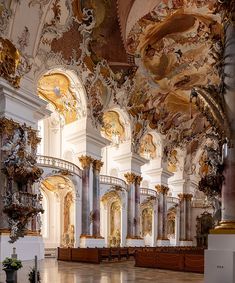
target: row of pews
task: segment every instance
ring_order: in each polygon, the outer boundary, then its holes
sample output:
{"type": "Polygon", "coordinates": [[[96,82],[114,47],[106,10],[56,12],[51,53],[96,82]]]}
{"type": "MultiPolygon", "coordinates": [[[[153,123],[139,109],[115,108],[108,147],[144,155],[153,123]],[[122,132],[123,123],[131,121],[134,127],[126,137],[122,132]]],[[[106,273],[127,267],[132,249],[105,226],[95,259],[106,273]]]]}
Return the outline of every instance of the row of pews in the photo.
{"type": "Polygon", "coordinates": [[[150,248],[147,250],[137,251],[135,255],[135,267],[143,267],[165,269],[179,271],[200,273],[204,273],[204,248],[188,247],[157,247],[155,248],[150,248]]]}
{"type": "Polygon", "coordinates": [[[128,259],[132,256],[134,256],[137,250],[142,250],[142,248],[134,247],[119,247],[115,248],[58,248],[58,260],[69,261],[81,262],[94,263],[99,263],[105,260],[109,260],[110,261],[115,259],[119,260],[124,259],[128,259]]]}
{"type": "Polygon", "coordinates": [[[117,260],[128,259],[133,256],[135,259],[135,267],[142,267],[166,269],[170,270],[191,272],[204,273],[204,249],[195,247],[120,247],[118,248],[58,248],[58,260],[91,263],[99,263],[105,260],[111,261],[117,259],[117,260]]]}

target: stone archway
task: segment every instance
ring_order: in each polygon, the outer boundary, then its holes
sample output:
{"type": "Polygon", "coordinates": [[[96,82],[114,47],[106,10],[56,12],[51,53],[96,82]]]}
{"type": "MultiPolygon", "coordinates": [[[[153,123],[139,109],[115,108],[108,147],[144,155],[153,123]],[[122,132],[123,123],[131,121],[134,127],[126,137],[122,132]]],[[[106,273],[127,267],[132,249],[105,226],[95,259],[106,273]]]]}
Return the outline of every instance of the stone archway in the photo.
{"type": "Polygon", "coordinates": [[[124,235],[125,230],[124,223],[124,218],[126,217],[125,210],[125,202],[123,199],[123,194],[119,191],[109,190],[102,196],[101,201],[101,223],[102,227],[101,231],[102,235],[105,239],[105,243],[107,247],[114,246],[123,246],[125,239],[126,235],[124,235]]]}
{"type": "Polygon", "coordinates": [[[43,201],[46,202],[46,207],[45,214],[42,218],[42,226],[46,224],[46,230],[43,226],[43,231],[47,230],[43,235],[44,237],[45,248],[55,248],[58,246],[67,246],[71,247],[74,246],[75,238],[75,226],[76,222],[75,207],[75,187],[72,181],[66,176],[58,174],[53,174],[55,175],[48,176],[43,179],[40,184],[43,195],[47,198],[43,201]],[[43,223],[44,220],[47,223],[43,223]]]}

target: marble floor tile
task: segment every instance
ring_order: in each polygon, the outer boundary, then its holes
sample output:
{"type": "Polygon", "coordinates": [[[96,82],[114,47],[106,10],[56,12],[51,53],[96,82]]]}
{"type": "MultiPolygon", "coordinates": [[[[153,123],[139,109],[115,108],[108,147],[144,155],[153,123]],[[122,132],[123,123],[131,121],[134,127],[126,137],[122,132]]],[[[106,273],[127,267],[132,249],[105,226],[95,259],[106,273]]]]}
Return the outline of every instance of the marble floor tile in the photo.
{"type": "MultiPolygon", "coordinates": [[[[153,282],[162,283],[184,283],[188,282],[199,283],[203,283],[203,275],[199,274],[178,272],[163,270],[134,267],[134,261],[131,260],[111,263],[107,262],[98,265],[92,264],[86,264],[70,262],[64,262],[53,259],[46,259],[39,262],[39,267],[42,279],[41,283],[133,283],[155,283],[153,282]]],[[[23,268],[18,271],[18,283],[28,283],[27,278],[27,274],[33,265],[33,262],[28,261],[23,263],[23,268]]],[[[5,283],[5,276],[4,271],[1,270],[0,277],[0,283],[5,283]]]]}

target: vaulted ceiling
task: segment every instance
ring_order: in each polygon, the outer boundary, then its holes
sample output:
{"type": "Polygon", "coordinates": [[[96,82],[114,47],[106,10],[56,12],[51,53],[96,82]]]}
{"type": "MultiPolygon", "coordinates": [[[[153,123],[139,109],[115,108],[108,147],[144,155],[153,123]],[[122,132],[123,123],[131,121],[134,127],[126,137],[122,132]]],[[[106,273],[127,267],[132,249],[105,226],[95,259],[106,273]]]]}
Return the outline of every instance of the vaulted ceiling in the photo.
{"type": "MultiPolygon", "coordinates": [[[[133,150],[138,153],[142,138],[150,131],[155,130],[164,137],[166,157],[175,148],[183,148],[190,157],[189,163],[195,162],[194,158],[199,148],[209,140],[210,146],[217,148],[221,140],[225,135],[226,122],[223,116],[223,102],[219,94],[220,76],[217,62],[221,54],[223,41],[223,31],[220,14],[215,13],[215,0],[105,0],[0,0],[0,10],[1,36],[10,40],[18,49],[31,67],[25,76],[35,86],[42,75],[50,69],[62,68],[73,70],[81,80],[86,90],[88,114],[96,125],[102,127],[104,113],[115,107],[119,107],[128,113],[134,141],[133,150]],[[210,106],[209,101],[214,101],[215,108],[210,106]]],[[[49,95],[53,98],[53,94],[44,93],[40,84],[39,93],[43,96],[49,95]]],[[[60,103],[57,96],[56,103],[60,103]]]]}

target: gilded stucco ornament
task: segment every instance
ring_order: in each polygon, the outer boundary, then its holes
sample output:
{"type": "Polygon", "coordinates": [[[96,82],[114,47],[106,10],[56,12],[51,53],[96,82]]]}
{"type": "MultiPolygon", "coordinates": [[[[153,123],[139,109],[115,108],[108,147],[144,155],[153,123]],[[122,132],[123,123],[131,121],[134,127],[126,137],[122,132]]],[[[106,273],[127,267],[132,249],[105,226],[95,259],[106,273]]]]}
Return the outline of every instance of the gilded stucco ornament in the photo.
{"type": "Polygon", "coordinates": [[[83,156],[79,157],[79,160],[83,169],[89,168],[93,161],[93,158],[91,156],[87,156],[81,155],[83,156]]]}
{"type": "Polygon", "coordinates": [[[135,182],[136,175],[134,173],[130,172],[129,172],[125,174],[124,173],[124,177],[125,177],[128,184],[134,184],[135,182]]]}
{"type": "Polygon", "coordinates": [[[141,156],[147,159],[154,159],[156,157],[156,153],[157,149],[155,144],[153,140],[153,136],[150,134],[146,134],[141,141],[140,145],[139,152],[141,156]]]}
{"type": "Polygon", "coordinates": [[[2,77],[10,83],[13,87],[18,88],[19,88],[20,81],[23,76],[28,72],[30,71],[31,67],[31,66],[26,58],[21,54],[20,53],[10,40],[0,37],[0,76],[2,77]]]}
{"type": "Polygon", "coordinates": [[[163,185],[156,185],[155,187],[158,193],[160,194],[167,195],[167,194],[169,190],[169,188],[163,185]]]}
{"type": "Polygon", "coordinates": [[[100,171],[104,163],[100,160],[93,160],[93,168],[100,173],[100,171]]]}

